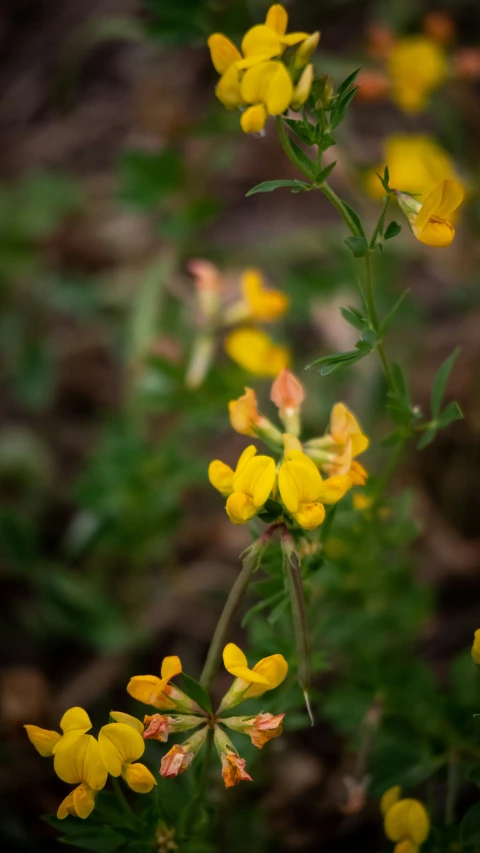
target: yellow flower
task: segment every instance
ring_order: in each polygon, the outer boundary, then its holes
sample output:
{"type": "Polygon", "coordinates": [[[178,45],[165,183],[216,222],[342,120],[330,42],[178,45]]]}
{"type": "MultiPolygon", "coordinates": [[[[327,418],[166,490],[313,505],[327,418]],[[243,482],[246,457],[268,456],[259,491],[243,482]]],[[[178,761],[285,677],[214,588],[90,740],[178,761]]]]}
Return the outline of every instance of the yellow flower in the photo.
{"type": "Polygon", "coordinates": [[[78,734],[84,734],[93,727],[87,713],[81,707],[73,707],[65,712],[60,721],[60,727],[62,731],[62,735],[55,731],[47,730],[34,725],[25,725],[26,732],[30,740],[42,757],[48,757],[52,756],[55,746],[67,735],[78,734]]]}
{"type": "Polygon", "coordinates": [[[358,421],[345,404],[341,403],[336,403],[333,407],[331,413],[329,431],[335,443],[339,445],[345,445],[350,438],[351,444],[352,456],[354,457],[365,451],[369,445],[369,440],[363,433],[358,421]]]}
{"type": "Polygon", "coordinates": [[[322,481],[319,470],[311,459],[300,450],[290,450],[279,470],[278,483],[281,498],[286,508],[301,527],[305,529],[314,529],[323,522],[325,515],[324,503],[335,503],[340,500],[353,483],[348,475],[337,475],[322,481]]]}
{"type": "Polygon", "coordinates": [[[240,88],[242,99],[245,103],[251,105],[242,114],[240,121],[242,129],[246,132],[258,132],[262,130],[269,115],[280,115],[288,108],[293,97],[293,83],[287,68],[281,62],[270,60],[247,69],[241,83],[240,88]]]}
{"type": "Polygon", "coordinates": [[[418,853],[419,847],[413,842],[409,839],[405,839],[394,846],[394,853],[418,853]]]}
{"type": "Polygon", "coordinates": [[[422,803],[415,799],[400,799],[387,810],[384,820],[384,829],[387,836],[391,841],[398,842],[410,841],[414,845],[419,845],[423,843],[429,835],[430,829],[430,821],[426,810],[422,803]]]}
{"type": "Polygon", "coordinates": [[[133,676],[127,686],[127,692],[134,698],[143,703],[151,705],[160,710],[167,710],[174,709],[178,711],[197,713],[202,711],[198,705],[178,688],[169,683],[171,679],[182,672],[181,660],[176,656],[169,656],[164,658],[161,667],[161,677],[150,675],[133,676]]]}
{"type": "Polygon", "coordinates": [[[110,775],[117,777],[121,775],[131,789],[138,793],[149,793],[156,784],[156,780],[146,766],[136,761],[143,755],[145,748],[145,743],[139,728],[143,731],[143,725],[137,720],[129,715],[123,715],[123,719],[129,717],[129,722],[118,722],[110,723],[102,727],[99,733],[98,743],[102,762],[110,775]]]}
{"type": "Polygon", "coordinates": [[[426,195],[436,188],[443,179],[456,179],[457,175],[451,157],[432,136],[419,134],[396,134],[386,138],[383,145],[383,155],[382,164],[372,170],[367,179],[367,188],[372,197],[380,199],[385,193],[376,174],[383,172],[384,165],[388,166],[390,178],[390,185],[415,196],[421,201],[426,195]]]}
{"type": "Polygon", "coordinates": [[[471,650],[471,655],[473,660],[475,664],[480,665],[480,629],[477,629],[474,634],[474,638],[471,650]]]}
{"type": "Polygon", "coordinates": [[[266,418],[258,412],[256,394],[252,389],[245,387],[245,394],[234,400],[229,402],[228,406],[231,424],[233,429],[240,434],[263,439],[268,444],[276,448],[282,447],[282,436],[279,430],[266,418]]]}
{"type": "Polygon", "coordinates": [[[260,322],[268,322],[273,321],[283,316],[288,309],[289,305],[289,300],[287,296],[279,290],[266,288],[264,278],[261,272],[257,269],[252,268],[244,271],[241,277],[241,286],[244,299],[248,307],[251,319],[260,322]]]}
{"type": "Polygon", "coordinates": [[[69,814],[83,819],[87,818],[94,809],[97,792],[105,786],[108,774],[101,757],[99,745],[96,739],[91,735],[83,733],[75,735],[67,734],[54,748],[54,768],[56,773],[62,781],[78,786],[63,800],[58,809],[57,816],[60,820],[66,818],[69,814]]]}
{"type": "Polygon", "coordinates": [[[380,802],[380,809],[383,816],[385,816],[388,810],[400,800],[402,790],[401,787],[397,785],[390,788],[382,795],[380,802]]]}
{"type": "Polygon", "coordinates": [[[460,205],[464,198],[464,190],[461,184],[452,180],[444,180],[429,194],[422,204],[406,194],[400,192],[396,193],[398,202],[402,210],[406,215],[414,235],[417,240],[427,245],[435,247],[448,247],[455,237],[455,229],[451,220],[451,215],[460,205]]]}
{"type": "Polygon", "coordinates": [[[427,102],[427,98],[430,92],[442,84],[446,77],[447,69],[446,57],[444,51],[438,43],[426,36],[419,35],[399,39],[393,46],[388,59],[388,69],[392,82],[392,95],[394,100],[403,111],[413,113],[422,110],[427,102]]]}
{"type": "Polygon", "coordinates": [[[225,496],[228,496],[226,511],[233,524],[242,524],[247,522],[256,515],[268,498],[274,485],[276,476],[274,460],[270,457],[261,455],[257,456],[255,447],[251,445],[245,449],[239,458],[235,472],[228,466],[219,460],[215,460],[210,464],[208,474],[211,484],[225,496]]]}
{"type": "Polygon", "coordinates": [[[283,682],[288,671],[288,665],[284,657],[280,654],[275,654],[262,659],[250,669],[246,657],[239,647],[232,643],[225,645],[223,653],[224,665],[228,672],[235,676],[235,680],[227,693],[223,698],[220,706],[219,712],[238,704],[246,699],[260,696],[267,691],[274,689],[283,682]]]}
{"type": "Polygon", "coordinates": [[[287,348],[276,344],[263,332],[257,329],[241,328],[230,333],[227,337],[225,343],[225,349],[230,358],[247,371],[257,376],[273,377],[277,375],[283,367],[288,367],[290,362],[290,356],[287,348]]]}

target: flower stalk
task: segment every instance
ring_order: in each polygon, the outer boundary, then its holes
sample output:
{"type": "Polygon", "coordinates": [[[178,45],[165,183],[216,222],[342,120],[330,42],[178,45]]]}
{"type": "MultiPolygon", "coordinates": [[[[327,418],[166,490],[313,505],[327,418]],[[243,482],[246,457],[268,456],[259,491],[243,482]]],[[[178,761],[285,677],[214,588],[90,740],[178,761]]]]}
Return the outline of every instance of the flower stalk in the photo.
{"type": "Polygon", "coordinates": [[[297,665],[298,679],[304,696],[308,714],[312,725],[314,725],[314,720],[309,698],[309,690],[311,678],[310,657],[310,645],[305,601],[299,561],[292,535],[284,526],[281,540],[283,556],[283,566],[290,598],[295,642],[297,655],[297,665]]]}

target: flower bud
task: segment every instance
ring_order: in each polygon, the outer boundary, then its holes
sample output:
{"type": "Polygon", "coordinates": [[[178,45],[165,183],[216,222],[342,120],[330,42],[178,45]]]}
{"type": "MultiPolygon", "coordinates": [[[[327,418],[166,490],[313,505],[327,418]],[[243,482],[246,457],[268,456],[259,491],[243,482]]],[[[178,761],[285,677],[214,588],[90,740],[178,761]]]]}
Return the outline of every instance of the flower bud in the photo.
{"type": "Polygon", "coordinates": [[[480,629],[477,629],[474,634],[474,639],[473,644],[471,650],[471,655],[473,660],[475,664],[480,665],[480,629]]]}
{"type": "Polygon", "coordinates": [[[212,320],[218,312],[220,304],[220,295],[222,286],[221,281],[221,274],[217,267],[209,261],[202,259],[192,259],[187,265],[187,269],[193,275],[200,309],[205,319],[212,320]]]}
{"type": "Polygon", "coordinates": [[[161,742],[167,742],[169,734],[176,732],[185,731],[196,727],[206,721],[204,717],[189,715],[165,715],[155,714],[144,716],[144,723],[146,728],[143,734],[144,739],[150,739],[157,740],[161,742]]]}
{"type": "Polygon", "coordinates": [[[160,775],[165,778],[171,777],[175,777],[187,770],[195,757],[203,745],[206,739],[208,731],[208,726],[204,726],[201,730],[195,733],[187,740],[180,744],[175,744],[166,754],[162,759],[160,769],[160,775]]]}
{"type": "Polygon", "coordinates": [[[331,100],[334,96],[334,83],[333,79],[330,75],[324,74],[314,81],[313,90],[313,94],[316,100],[316,104],[315,105],[316,109],[327,109],[330,105],[331,100]]]}
{"type": "Polygon", "coordinates": [[[253,781],[249,774],[245,771],[246,762],[236,751],[230,740],[224,731],[217,725],[214,734],[215,744],[221,761],[222,769],[222,776],[224,780],[226,788],[232,787],[242,781],[253,781]]]}
{"type": "Polygon", "coordinates": [[[305,65],[305,67],[294,89],[290,104],[291,108],[295,111],[300,109],[302,105],[306,102],[310,94],[314,77],[314,69],[312,64],[305,65]]]}
{"type": "Polygon", "coordinates": [[[305,391],[301,382],[296,378],[294,374],[285,368],[283,368],[274,381],[271,389],[270,398],[274,404],[278,407],[280,416],[285,426],[287,433],[294,436],[298,436],[300,432],[300,422],[299,415],[301,406],[305,398],[305,391]]]}
{"type": "Polygon", "coordinates": [[[296,51],[293,64],[295,69],[299,69],[302,68],[308,64],[311,57],[315,51],[321,38],[321,34],[319,31],[315,31],[306,39],[302,42],[296,51]]]}
{"type": "Polygon", "coordinates": [[[228,405],[231,425],[234,430],[242,435],[260,438],[266,443],[276,449],[282,446],[282,438],[281,434],[271,422],[258,412],[256,394],[252,389],[245,387],[245,394],[232,401],[228,405]]]}
{"type": "Polygon", "coordinates": [[[285,713],[274,715],[262,712],[255,716],[240,716],[225,718],[222,719],[222,723],[232,730],[247,734],[250,738],[253,745],[260,749],[270,740],[280,736],[283,730],[282,723],[285,713]]]}

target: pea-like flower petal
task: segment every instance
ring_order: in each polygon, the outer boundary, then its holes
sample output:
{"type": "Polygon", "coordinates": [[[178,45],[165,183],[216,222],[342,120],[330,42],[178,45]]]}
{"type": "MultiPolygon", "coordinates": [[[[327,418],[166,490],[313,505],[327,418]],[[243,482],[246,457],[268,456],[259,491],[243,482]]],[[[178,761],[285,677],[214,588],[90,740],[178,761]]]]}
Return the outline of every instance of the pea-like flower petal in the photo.
{"type": "Polygon", "coordinates": [[[153,775],[147,767],[138,762],[133,764],[129,763],[123,767],[121,775],[131,789],[137,793],[149,793],[157,783],[153,775]]]}
{"type": "Polygon", "coordinates": [[[124,764],[138,759],[143,755],[145,748],[145,743],[142,736],[132,726],[121,723],[112,723],[101,727],[98,740],[101,758],[109,773],[115,777],[120,776],[124,764]]]}
{"type": "MultiPolygon", "coordinates": [[[[99,744],[93,736],[88,734],[81,734],[76,737],[67,738],[55,752],[54,761],[54,768],[56,773],[62,781],[72,784],[86,783],[92,789],[96,791],[104,787],[107,776],[107,770],[104,765],[100,752],[99,744]]],[[[124,726],[131,731],[130,727],[124,726]]]]}
{"type": "Polygon", "coordinates": [[[218,33],[214,33],[209,38],[207,43],[210,49],[212,62],[218,73],[223,74],[236,62],[242,58],[239,51],[232,41],[222,34],[218,33]]]}
{"type": "Polygon", "coordinates": [[[48,757],[52,756],[54,747],[60,740],[62,736],[58,732],[44,729],[34,725],[25,725],[24,727],[31,742],[42,757],[48,757]]]}

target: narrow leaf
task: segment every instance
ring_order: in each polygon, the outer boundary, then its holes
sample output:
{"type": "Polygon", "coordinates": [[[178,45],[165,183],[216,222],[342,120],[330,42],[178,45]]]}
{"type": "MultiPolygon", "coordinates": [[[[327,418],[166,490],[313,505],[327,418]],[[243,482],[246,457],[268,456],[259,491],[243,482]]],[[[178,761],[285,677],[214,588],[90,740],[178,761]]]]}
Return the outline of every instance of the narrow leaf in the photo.
{"type": "Polygon", "coordinates": [[[324,168],[319,171],[315,176],[315,183],[320,186],[328,177],[336,165],[336,160],[324,168]]]}
{"type": "Polygon", "coordinates": [[[463,419],[463,414],[461,409],[459,405],[456,401],[451,401],[442,412],[437,422],[440,429],[442,429],[446,427],[452,423],[457,420],[463,419]]]}
{"type": "Polygon", "coordinates": [[[435,427],[431,427],[425,431],[421,437],[417,445],[417,449],[421,450],[425,448],[432,443],[435,438],[437,431],[435,427]]]}
{"type": "Polygon", "coordinates": [[[340,311],[344,319],[352,326],[361,332],[364,328],[366,323],[366,318],[362,316],[360,312],[353,308],[349,306],[350,307],[342,307],[340,311]]]}
{"type": "Polygon", "coordinates": [[[181,677],[185,686],[185,692],[200,705],[202,709],[212,714],[212,707],[209,695],[205,689],[194,679],[183,672],[182,673],[181,677]]]}
{"type": "Polygon", "coordinates": [[[343,201],[343,204],[350,216],[360,233],[365,239],[365,234],[360,218],[354,209],[347,204],[347,202],[343,201]]]}
{"type": "Polygon", "coordinates": [[[298,191],[312,189],[311,185],[296,179],[286,180],[278,179],[280,180],[274,180],[262,182],[251,189],[246,193],[246,197],[250,196],[257,193],[262,193],[271,192],[279,188],[289,188],[298,191]]]}
{"type": "Polygon", "coordinates": [[[359,68],[353,72],[339,85],[338,90],[338,95],[342,96],[349,88],[353,84],[357,77],[361,69],[359,68]]]}
{"type": "Polygon", "coordinates": [[[384,335],[388,331],[391,326],[394,319],[403,301],[409,292],[409,288],[402,293],[402,294],[382,321],[380,325],[380,335],[384,335]]]}
{"type": "Polygon", "coordinates": [[[441,405],[446,385],[455,361],[460,350],[457,347],[452,353],[441,365],[436,374],[433,385],[431,397],[431,408],[433,419],[439,419],[441,405]]]}

